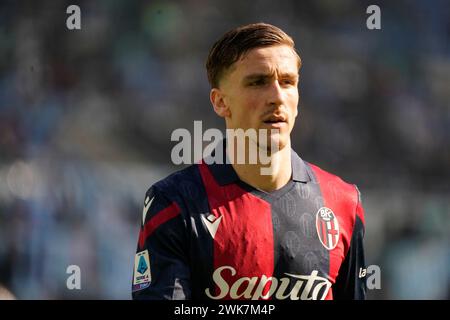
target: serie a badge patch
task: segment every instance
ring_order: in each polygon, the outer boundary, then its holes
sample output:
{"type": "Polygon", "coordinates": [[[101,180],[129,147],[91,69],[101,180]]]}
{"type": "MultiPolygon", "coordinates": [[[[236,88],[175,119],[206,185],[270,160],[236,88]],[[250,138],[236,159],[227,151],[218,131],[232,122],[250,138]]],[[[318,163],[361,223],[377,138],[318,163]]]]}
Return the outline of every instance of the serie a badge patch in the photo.
{"type": "Polygon", "coordinates": [[[333,250],[336,246],[339,240],[339,225],[338,220],[332,210],[326,207],[321,207],[318,211],[316,215],[316,227],[319,239],[324,247],[329,250],[333,250]]]}
{"type": "Polygon", "coordinates": [[[151,279],[150,261],[149,256],[148,249],[143,251],[139,252],[135,255],[134,268],[133,291],[141,290],[146,288],[150,285],[151,279]]]}

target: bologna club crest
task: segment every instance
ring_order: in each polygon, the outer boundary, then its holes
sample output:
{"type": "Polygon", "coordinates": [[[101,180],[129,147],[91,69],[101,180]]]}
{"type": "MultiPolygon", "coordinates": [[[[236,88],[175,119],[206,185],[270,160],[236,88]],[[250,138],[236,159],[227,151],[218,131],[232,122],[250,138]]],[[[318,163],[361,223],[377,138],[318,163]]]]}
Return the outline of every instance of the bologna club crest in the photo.
{"type": "Polygon", "coordinates": [[[318,210],[316,217],[316,227],[319,238],[322,244],[326,249],[331,250],[335,248],[338,242],[339,238],[339,226],[338,221],[335,215],[332,210],[326,207],[323,207],[318,210]]]}

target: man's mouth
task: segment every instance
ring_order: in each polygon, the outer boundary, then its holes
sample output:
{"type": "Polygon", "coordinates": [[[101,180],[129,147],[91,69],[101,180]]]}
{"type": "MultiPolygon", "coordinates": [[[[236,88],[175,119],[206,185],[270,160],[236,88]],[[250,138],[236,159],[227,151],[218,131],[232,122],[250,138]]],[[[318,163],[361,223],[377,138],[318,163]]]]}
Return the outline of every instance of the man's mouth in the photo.
{"type": "Polygon", "coordinates": [[[273,124],[277,124],[286,123],[286,118],[283,116],[276,116],[274,115],[264,120],[263,122],[270,125],[273,124]]]}

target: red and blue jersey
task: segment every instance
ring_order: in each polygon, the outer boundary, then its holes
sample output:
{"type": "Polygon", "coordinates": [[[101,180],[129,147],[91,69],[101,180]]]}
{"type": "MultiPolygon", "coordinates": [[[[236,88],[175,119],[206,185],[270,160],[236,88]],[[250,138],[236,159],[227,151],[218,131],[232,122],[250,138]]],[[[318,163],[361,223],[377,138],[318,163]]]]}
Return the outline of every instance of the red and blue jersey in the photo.
{"type": "Polygon", "coordinates": [[[231,164],[208,164],[204,161],[177,172],[154,184],[146,193],[133,275],[132,293],[133,299],[254,299],[300,300],[323,299],[365,299],[365,278],[360,271],[365,269],[363,242],[364,230],[364,214],[357,186],[345,182],[338,177],[302,160],[295,152],[291,150],[292,179],[282,188],[273,192],[264,192],[253,187],[240,180],[231,164]]]}

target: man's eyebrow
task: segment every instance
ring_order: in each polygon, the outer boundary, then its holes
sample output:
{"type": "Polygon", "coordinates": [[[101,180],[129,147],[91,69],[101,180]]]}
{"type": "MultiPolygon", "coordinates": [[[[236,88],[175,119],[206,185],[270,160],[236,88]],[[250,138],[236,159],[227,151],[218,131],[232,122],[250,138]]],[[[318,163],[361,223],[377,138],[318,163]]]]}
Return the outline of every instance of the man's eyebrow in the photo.
{"type": "Polygon", "coordinates": [[[253,73],[255,74],[250,74],[244,77],[244,80],[249,80],[262,79],[274,77],[272,73],[253,73]]]}
{"type": "MultiPolygon", "coordinates": [[[[255,74],[250,74],[244,77],[244,81],[249,81],[259,79],[264,79],[271,78],[275,75],[272,73],[253,73],[255,74]]],[[[294,73],[286,72],[288,73],[284,73],[280,74],[280,77],[283,78],[298,78],[299,76],[299,74],[298,73],[294,73]]]]}

